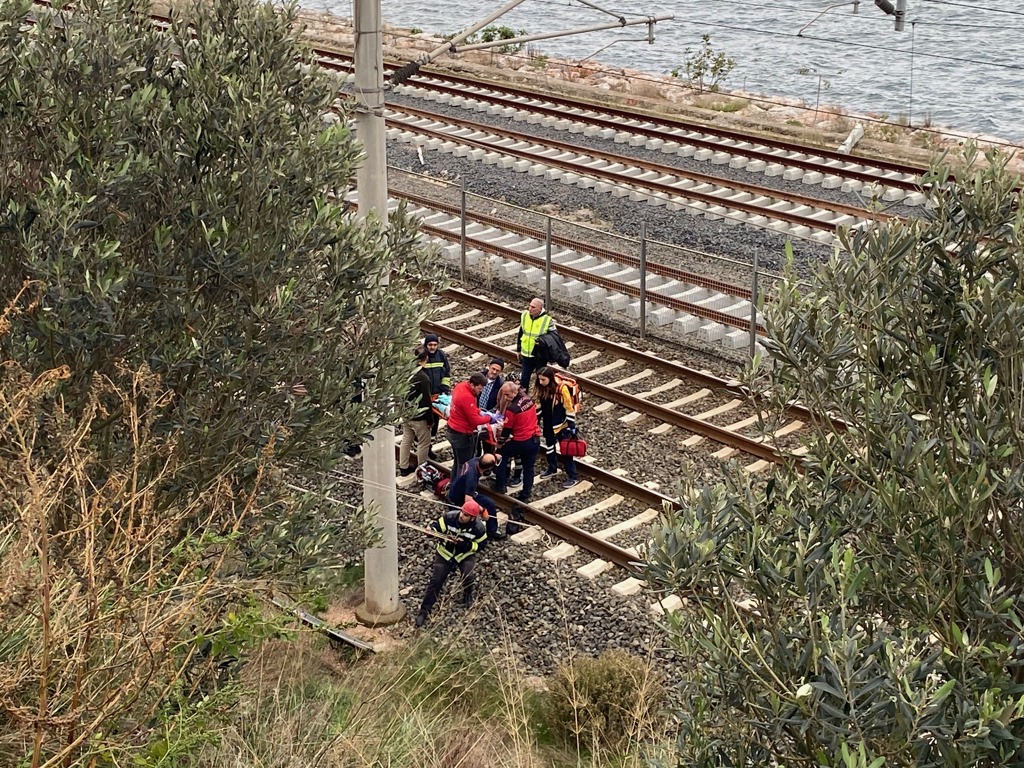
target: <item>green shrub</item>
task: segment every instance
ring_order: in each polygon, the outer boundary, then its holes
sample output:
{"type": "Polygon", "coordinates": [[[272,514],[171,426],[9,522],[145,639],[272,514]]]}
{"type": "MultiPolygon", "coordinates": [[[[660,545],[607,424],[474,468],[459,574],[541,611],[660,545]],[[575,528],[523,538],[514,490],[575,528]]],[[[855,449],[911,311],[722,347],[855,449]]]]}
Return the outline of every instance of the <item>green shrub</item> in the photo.
{"type": "Polygon", "coordinates": [[[664,690],[660,680],[645,660],[617,650],[603,652],[598,658],[574,658],[559,669],[551,682],[545,707],[546,723],[552,734],[582,751],[606,750],[620,752],[650,733],[659,718],[659,711],[664,698],[664,690]]]}
{"type": "Polygon", "coordinates": [[[689,48],[685,49],[686,59],[682,67],[675,67],[670,73],[673,78],[680,78],[685,76],[691,87],[702,93],[706,90],[717,93],[721,84],[735,68],[736,63],[735,59],[728,57],[724,52],[714,50],[711,44],[711,34],[703,34],[701,45],[696,52],[689,48]]]}

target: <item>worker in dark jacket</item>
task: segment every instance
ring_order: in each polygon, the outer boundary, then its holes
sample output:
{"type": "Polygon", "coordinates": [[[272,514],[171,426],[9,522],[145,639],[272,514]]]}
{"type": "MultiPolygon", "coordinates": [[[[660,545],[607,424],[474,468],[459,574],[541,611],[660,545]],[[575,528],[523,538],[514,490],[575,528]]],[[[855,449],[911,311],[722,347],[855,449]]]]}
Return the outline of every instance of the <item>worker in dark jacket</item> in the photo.
{"type": "Polygon", "coordinates": [[[424,336],[424,345],[428,353],[428,360],[424,367],[431,383],[431,395],[446,394],[451,394],[451,368],[447,355],[439,346],[439,337],[435,334],[429,333],[424,336]]]}
{"type": "Polygon", "coordinates": [[[539,439],[540,431],[536,404],[527,391],[514,382],[508,382],[503,386],[498,399],[498,406],[503,415],[503,425],[499,440],[499,453],[503,457],[496,470],[496,480],[494,488],[496,492],[505,493],[509,472],[509,466],[513,459],[517,459],[523,473],[522,480],[522,489],[515,497],[521,501],[529,502],[534,480],[535,466],[539,448],[539,439]]]}
{"type": "Polygon", "coordinates": [[[462,602],[468,608],[472,603],[472,593],[475,580],[474,571],[476,555],[487,536],[484,524],[480,519],[481,506],[471,499],[467,499],[459,510],[446,511],[433,524],[433,529],[442,536],[437,546],[433,564],[432,574],[415,621],[416,627],[422,627],[435,604],[447,578],[456,568],[460,571],[462,579],[462,602]]]}
{"type": "Polygon", "coordinates": [[[415,351],[418,367],[410,379],[410,387],[407,399],[414,404],[417,410],[414,414],[403,422],[403,432],[398,463],[400,476],[407,476],[413,473],[419,465],[427,461],[431,441],[430,426],[432,419],[430,381],[424,369],[429,356],[424,347],[415,351]],[[415,454],[415,463],[409,461],[415,454]]]}
{"type": "MultiPolygon", "coordinates": [[[[447,355],[439,346],[439,337],[435,334],[429,333],[424,336],[424,345],[428,353],[428,359],[424,369],[430,379],[432,399],[441,394],[451,394],[451,368],[447,355]]],[[[430,433],[432,437],[436,435],[439,428],[440,418],[435,412],[431,411],[430,418],[430,433]]],[[[429,457],[436,460],[437,456],[430,450],[429,457]]]]}
{"type": "Polygon", "coordinates": [[[498,531],[497,509],[494,502],[488,497],[478,491],[480,479],[490,476],[497,462],[495,455],[486,453],[480,457],[476,457],[463,464],[460,473],[452,478],[448,488],[448,502],[455,506],[461,506],[468,499],[473,499],[486,510],[486,527],[489,539],[500,540],[506,537],[498,531]]]}

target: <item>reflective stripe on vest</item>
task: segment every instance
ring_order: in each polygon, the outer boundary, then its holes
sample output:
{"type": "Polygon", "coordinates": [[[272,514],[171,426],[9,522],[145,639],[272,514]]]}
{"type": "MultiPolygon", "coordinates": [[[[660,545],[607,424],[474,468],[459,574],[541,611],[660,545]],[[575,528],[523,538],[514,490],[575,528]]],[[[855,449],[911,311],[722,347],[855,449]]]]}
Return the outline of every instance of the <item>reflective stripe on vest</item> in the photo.
{"type": "MultiPolygon", "coordinates": [[[[454,556],[453,552],[445,548],[445,542],[441,541],[437,546],[437,553],[445,560],[449,560],[454,556]]],[[[443,514],[438,522],[439,522],[440,533],[445,534],[449,532],[445,519],[443,514]]]]}
{"type": "Polygon", "coordinates": [[[522,313],[521,320],[522,336],[520,350],[521,354],[526,357],[532,357],[536,341],[539,336],[548,331],[551,323],[551,316],[545,313],[535,319],[527,311],[522,313]]]}

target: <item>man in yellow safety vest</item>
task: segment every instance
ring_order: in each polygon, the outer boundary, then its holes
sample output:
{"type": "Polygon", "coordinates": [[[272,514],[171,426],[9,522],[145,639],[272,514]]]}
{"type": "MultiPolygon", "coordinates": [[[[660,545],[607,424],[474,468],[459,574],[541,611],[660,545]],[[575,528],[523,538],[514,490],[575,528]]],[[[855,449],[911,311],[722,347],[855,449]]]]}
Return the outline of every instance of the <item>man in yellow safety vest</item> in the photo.
{"type": "Polygon", "coordinates": [[[539,298],[532,298],[527,311],[523,312],[521,316],[521,322],[517,337],[516,347],[519,361],[521,365],[521,372],[520,385],[528,391],[532,374],[542,361],[538,361],[535,356],[535,347],[538,337],[545,333],[556,329],[556,325],[552,317],[546,312],[543,300],[539,298]]]}

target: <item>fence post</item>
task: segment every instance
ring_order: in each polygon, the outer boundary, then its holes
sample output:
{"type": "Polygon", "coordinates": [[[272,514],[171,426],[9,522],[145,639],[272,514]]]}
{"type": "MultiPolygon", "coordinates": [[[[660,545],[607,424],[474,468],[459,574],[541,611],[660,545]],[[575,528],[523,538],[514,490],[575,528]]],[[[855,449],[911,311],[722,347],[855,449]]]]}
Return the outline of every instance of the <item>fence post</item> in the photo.
{"type": "Polygon", "coordinates": [[[753,258],[753,270],[751,300],[750,342],[749,351],[751,358],[754,358],[755,350],[758,312],[757,308],[758,294],[758,252],[755,248],[753,258]]]}
{"type": "Polygon", "coordinates": [[[460,246],[460,281],[464,286],[466,278],[467,247],[467,197],[465,176],[460,176],[460,217],[461,223],[460,246]]]}
{"type": "Polygon", "coordinates": [[[647,268],[647,227],[646,222],[642,222],[641,227],[639,261],[640,259],[639,305],[640,338],[644,340],[646,332],[646,308],[647,292],[646,288],[647,268]]]}
{"type": "Polygon", "coordinates": [[[552,217],[548,215],[546,221],[545,254],[545,261],[546,265],[545,274],[545,306],[550,312],[551,306],[551,287],[552,265],[552,217]]]}

